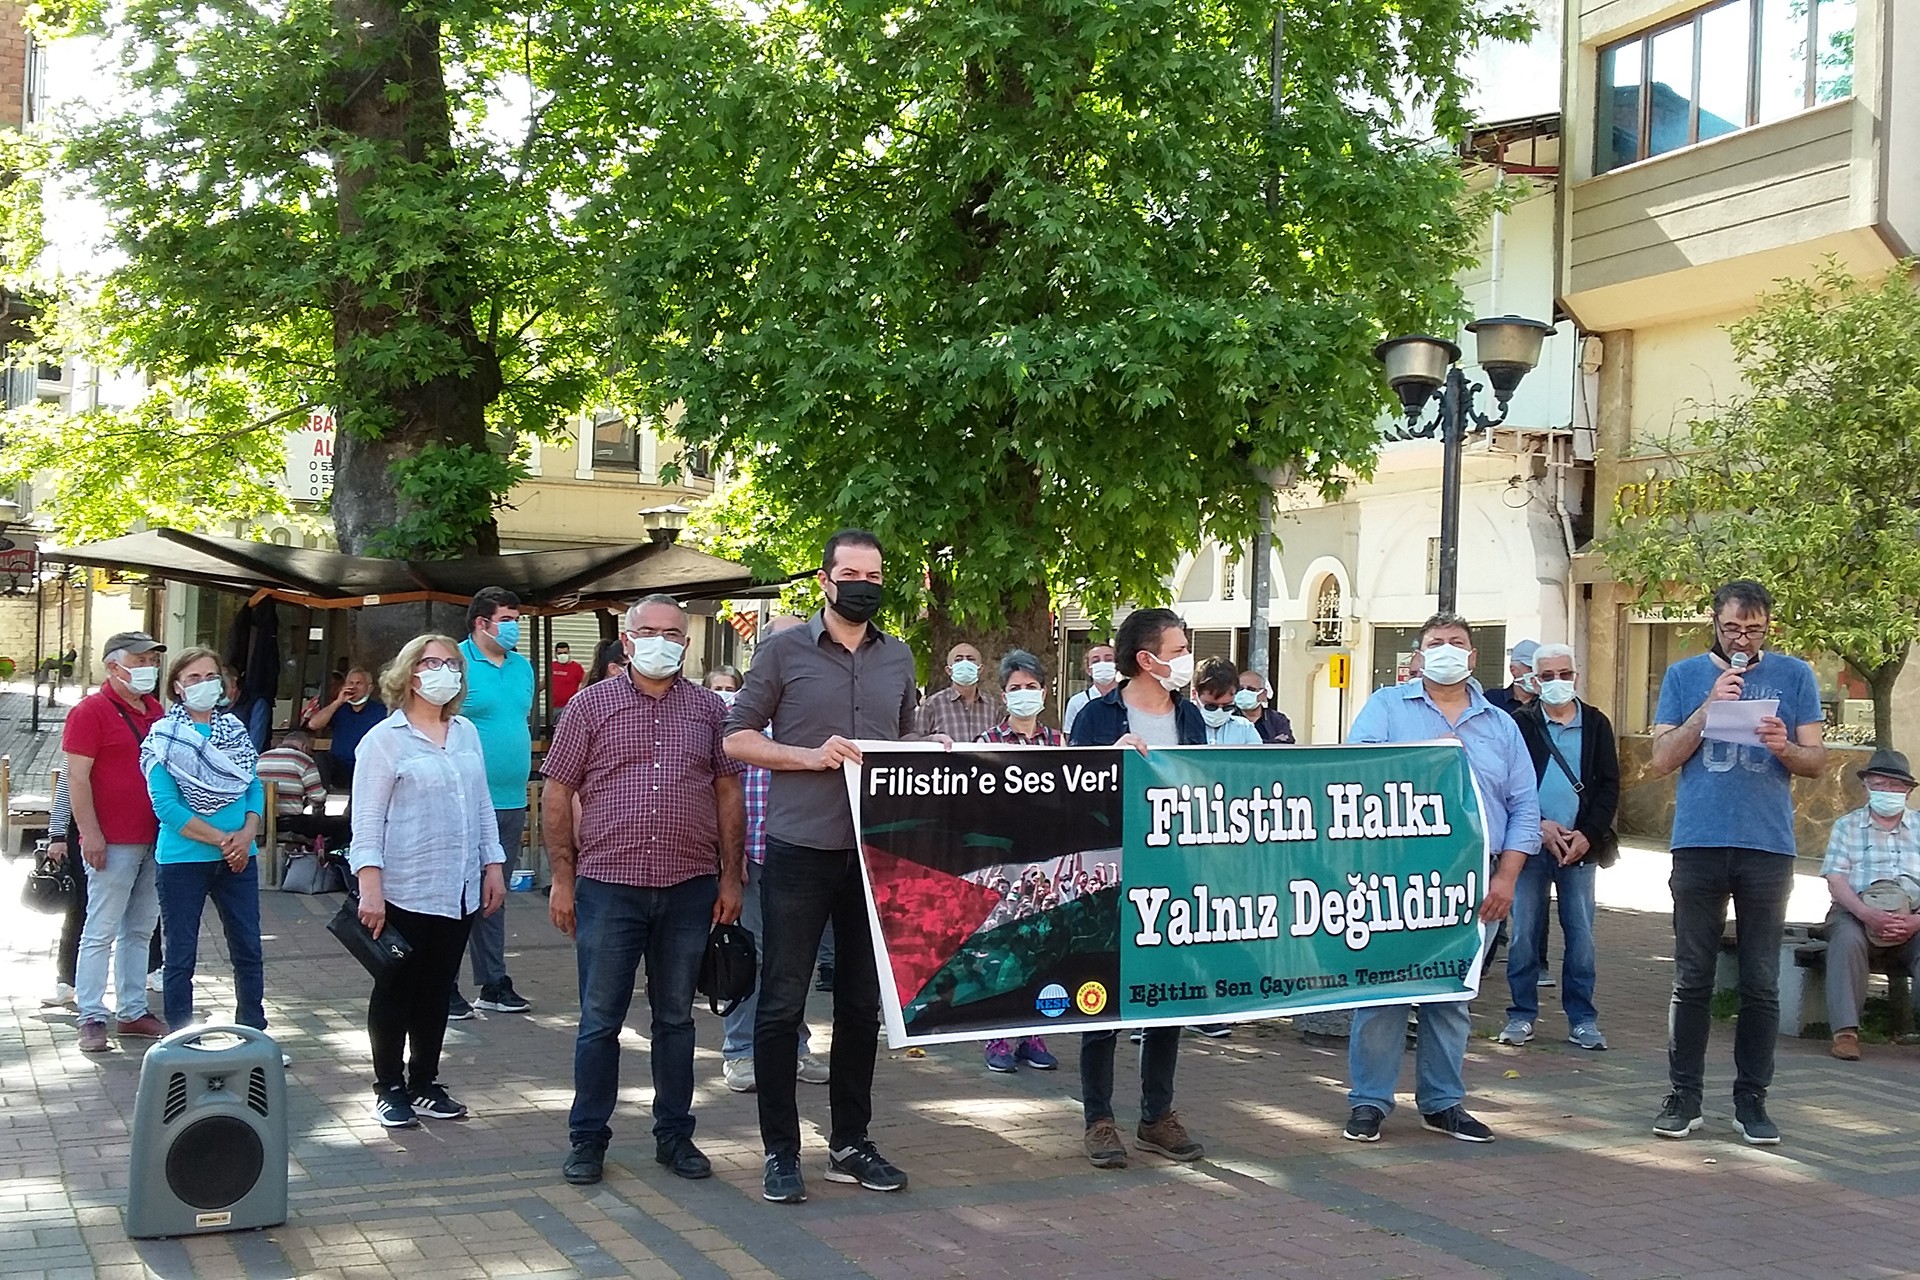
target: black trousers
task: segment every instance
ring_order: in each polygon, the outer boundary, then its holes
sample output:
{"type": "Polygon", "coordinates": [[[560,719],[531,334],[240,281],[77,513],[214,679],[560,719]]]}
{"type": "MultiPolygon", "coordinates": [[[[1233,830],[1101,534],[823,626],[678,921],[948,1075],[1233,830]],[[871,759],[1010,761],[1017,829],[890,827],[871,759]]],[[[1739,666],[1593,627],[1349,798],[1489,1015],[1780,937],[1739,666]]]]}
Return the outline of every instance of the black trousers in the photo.
{"type": "Polygon", "coordinates": [[[415,912],[388,903],[385,927],[397,930],[411,948],[410,957],[385,978],[376,981],[368,1005],[368,1029],[376,1087],[382,1089],[404,1084],[412,1094],[436,1082],[445,1034],[450,996],[476,913],[457,919],[415,912]]]}

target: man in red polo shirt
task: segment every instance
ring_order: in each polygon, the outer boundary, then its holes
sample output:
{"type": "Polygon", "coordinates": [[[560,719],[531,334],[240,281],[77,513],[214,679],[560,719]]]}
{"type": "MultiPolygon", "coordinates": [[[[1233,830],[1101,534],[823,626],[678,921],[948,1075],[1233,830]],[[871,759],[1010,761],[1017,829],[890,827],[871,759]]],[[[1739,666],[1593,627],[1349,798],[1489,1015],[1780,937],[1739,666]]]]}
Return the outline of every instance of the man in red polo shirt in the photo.
{"type": "Polygon", "coordinates": [[[103,647],[107,681],[75,706],[65,721],[62,744],[66,756],[72,809],[89,883],[87,915],[79,946],[75,975],[79,1047],[89,1054],[108,1051],[106,988],[110,954],[115,960],[117,1033],[124,1038],[164,1036],[168,1027],[149,1011],[145,982],[148,951],[158,917],[157,866],[154,855],[158,824],[139,765],[140,743],[163,709],[154,695],[165,647],[141,631],[110,636],[103,647]]]}
{"type": "Polygon", "coordinates": [[[671,596],[647,596],[627,612],[623,644],[630,666],[626,677],[603,680],[577,694],[559,723],[545,763],[542,814],[552,874],[549,917],[576,942],[581,1009],[575,1054],[575,1096],[569,1120],[571,1151],[561,1170],[569,1183],[600,1182],[618,1090],[619,1036],[630,1007],[638,966],[647,964],[656,1161],[690,1180],[710,1176],[711,1164],[693,1143],[694,1045],[693,998],[711,925],[738,920],[742,906],[745,817],[742,766],[724,752],[721,730],[727,708],[718,696],[679,675],[687,644],[688,616],[671,596]],[[581,808],[577,833],[572,810],[576,794],[581,808]]]}

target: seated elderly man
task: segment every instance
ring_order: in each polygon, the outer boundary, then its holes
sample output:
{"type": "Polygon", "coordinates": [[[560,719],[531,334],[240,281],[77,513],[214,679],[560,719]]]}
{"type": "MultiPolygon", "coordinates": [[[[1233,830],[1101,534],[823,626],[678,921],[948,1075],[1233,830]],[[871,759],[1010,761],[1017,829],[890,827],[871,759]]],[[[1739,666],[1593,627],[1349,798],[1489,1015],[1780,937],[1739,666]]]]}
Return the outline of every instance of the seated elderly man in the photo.
{"type": "Polygon", "coordinates": [[[1834,824],[1822,869],[1832,894],[1825,965],[1826,997],[1833,1030],[1832,1056],[1849,1062],[1860,1058],[1858,1029],[1871,962],[1891,958],[1910,974],[1914,993],[1920,993],[1920,824],[1920,818],[1908,806],[1908,795],[1917,785],[1904,753],[1878,749],[1858,774],[1867,788],[1867,805],[1842,816],[1834,824]]]}

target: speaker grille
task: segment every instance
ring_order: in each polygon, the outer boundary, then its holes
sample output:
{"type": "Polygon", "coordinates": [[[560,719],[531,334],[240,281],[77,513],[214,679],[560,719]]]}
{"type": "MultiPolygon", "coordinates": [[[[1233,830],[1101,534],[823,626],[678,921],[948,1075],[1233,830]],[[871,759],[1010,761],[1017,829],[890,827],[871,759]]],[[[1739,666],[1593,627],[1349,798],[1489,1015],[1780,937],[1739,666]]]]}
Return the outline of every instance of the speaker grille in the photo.
{"type": "Polygon", "coordinates": [[[231,1115],[202,1117],[183,1128],[167,1152],[165,1168],[167,1182],[177,1199],[203,1211],[223,1208],[238,1202],[255,1186],[264,1168],[264,1148],[253,1126],[231,1115]]]}
{"type": "Polygon", "coordinates": [[[184,1074],[176,1072],[170,1075],[162,1117],[163,1123],[171,1123],[184,1111],[187,1100],[187,1088],[184,1074]]]}
{"type": "Polygon", "coordinates": [[[248,1106],[261,1117],[267,1116],[269,1111],[265,1071],[260,1067],[253,1067],[250,1073],[248,1092],[248,1106]]]}

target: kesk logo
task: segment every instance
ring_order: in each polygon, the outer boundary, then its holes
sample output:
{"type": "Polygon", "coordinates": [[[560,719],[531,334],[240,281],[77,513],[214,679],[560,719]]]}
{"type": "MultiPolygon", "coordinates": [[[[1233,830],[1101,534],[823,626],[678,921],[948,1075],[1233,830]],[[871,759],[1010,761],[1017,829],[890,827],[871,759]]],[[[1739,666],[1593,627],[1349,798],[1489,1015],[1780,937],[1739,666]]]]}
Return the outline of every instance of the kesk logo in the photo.
{"type": "Polygon", "coordinates": [[[1096,981],[1088,981],[1079,988],[1075,996],[1077,1006],[1083,1014],[1096,1015],[1103,1011],[1107,1004],[1108,994],[1104,985],[1096,981]]]}
{"type": "Polygon", "coordinates": [[[1049,984],[1040,991],[1036,999],[1036,1010],[1049,1018],[1059,1018],[1069,1007],[1067,991],[1060,984],[1049,984]]]}

